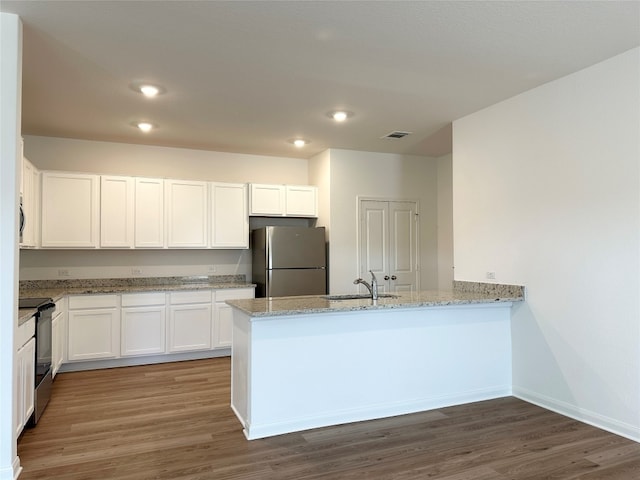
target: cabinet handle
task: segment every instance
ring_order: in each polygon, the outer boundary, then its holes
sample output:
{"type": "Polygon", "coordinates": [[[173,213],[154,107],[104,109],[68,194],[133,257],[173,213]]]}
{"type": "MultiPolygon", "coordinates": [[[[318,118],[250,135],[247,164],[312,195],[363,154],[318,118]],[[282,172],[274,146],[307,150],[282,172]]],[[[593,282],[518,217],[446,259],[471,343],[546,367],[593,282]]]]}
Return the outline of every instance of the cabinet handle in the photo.
{"type": "Polygon", "coordinates": [[[392,275],[391,278],[391,280],[395,280],[398,278],[394,275],[392,275]]]}
{"type": "Polygon", "coordinates": [[[388,280],[391,278],[387,275],[385,275],[384,278],[384,280],[388,280]]]}

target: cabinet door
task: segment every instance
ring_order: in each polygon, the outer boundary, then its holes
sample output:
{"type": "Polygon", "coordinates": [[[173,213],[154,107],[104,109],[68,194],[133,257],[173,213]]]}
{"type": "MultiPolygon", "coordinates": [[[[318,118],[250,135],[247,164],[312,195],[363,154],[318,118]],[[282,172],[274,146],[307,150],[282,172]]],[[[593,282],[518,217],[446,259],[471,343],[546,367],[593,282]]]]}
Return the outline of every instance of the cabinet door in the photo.
{"type": "Polygon", "coordinates": [[[286,210],[285,205],[286,194],[284,185],[250,184],[250,215],[257,216],[263,215],[266,216],[283,216],[286,210]]]}
{"type": "Polygon", "coordinates": [[[286,185],[286,216],[312,217],[317,217],[317,187],[311,186],[296,186],[286,185]]]}
{"type": "Polygon", "coordinates": [[[54,379],[62,362],[62,343],[61,338],[62,334],[61,323],[60,315],[56,315],[52,320],[52,376],[54,379]]]}
{"type": "Polygon", "coordinates": [[[165,246],[164,237],[164,180],[160,179],[146,178],[135,178],[135,195],[134,202],[135,206],[134,225],[134,245],[138,248],[161,248],[165,246]]]}
{"type": "Polygon", "coordinates": [[[35,375],[35,338],[31,338],[27,343],[17,350],[16,357],[16,382],[14,410],[15,426],[16,434],[19,435],[22,431],[27,421],[31,416],[34,411],[35,375]]]}
{"type": "Polygon", "coordinates": [[[167,246],[171,248],[207,248],[207,182],[182,181],[176,180],[165,180],[165,194],[167,229],[167,246]]]}
{"type": "Polygon", "coordinates": [[[58,172],[42,172],[42,220],[41,225],[42,247],[93,248],[98,247],[99,213],[99,177],[95,175],[73,174],[58,172]]]}
{"type": "Polygon", "coordinates": [[[212,248],[249,248],[249,227],[247,201],[247,188],[245,184],[210,183],[210,202],[211,235],[210,244],[212,248]]]}
{"type": "Polygon", "coordinates": [[[215,300],[212,343],[213,348],[223,348],[231,346],[232,334],[232,324],[233,308],[226,304],[226,300],[254,298],[254,288],[244,288],[242,289],[229,289],[219,290],[215,292],[215,300]]]}
{"type": "Polygon", "coordinates": [[[216,310],[215,314],[214,331],[213,337],[214,339],[213,348],[217,348],[230,347],[232,339],[232,326],[233,310],[230,306],[223,302],[220,302],[215,305],[216,310]]]}
{"type": "Polygon", "coordinates": [[[15,358],[15,368],[16,370],[14,390],[13,415],[14,421],[13,427],[17,437],[21,433],[24,427],[25,420],[23,407],[24,403],[24,390],[23,386],[25,381],[24,377],[25,373],[23,363],[24,365],[23,346],[17,350],[15,358]]]}
{"type": "Polygon", "coordinates": [[[130,177],[102,176],[100,194],[100,246],[107,248],[132,248],[134,244],[134,179],[130,177]]]}
{"type": "Polygon", "coordinates": [[[68,361],[78,361],[96,359],[114,358],[119,356],[120,336],[120,319],[119,310],[115,308],[70,310],[68,314],[68,361]]]}
{"type": "Polygon", "coordinates": [[[37,246],[37,237],[39,218],[39,210],[38,206],[39,192],[39,171],[25,158],[23,158],[22,171],[22,206],[25,217],[25,222],[22,239],[21,246],[26,247],[33,247],[37,246]]]}
{"type": "Polygon", "coordinates": [[[168,348],[169,352],[181,352],[211,349],[211,326],[212,322],[211,311],[211,304],[197,304],[195,305],[174,305],[169,307],[169,335],[168,348]]]}
{"type": "Polygon", "coordinates": [[[64,361],[64,356],[66,340],[66,327],[67,307],[66,309],[67,298],[65,297],[57,301],[52,322],[52,375],[54,378],[64,361]]]}
{"type": "Polygon", "coordinates": [[[122,309],[121,356],[129,356],[155,354],[160,354],[165,353],[165,333],[166,329],[165,314],[165,305],[160,306],[152,306],[125,308],[122,309]]]}

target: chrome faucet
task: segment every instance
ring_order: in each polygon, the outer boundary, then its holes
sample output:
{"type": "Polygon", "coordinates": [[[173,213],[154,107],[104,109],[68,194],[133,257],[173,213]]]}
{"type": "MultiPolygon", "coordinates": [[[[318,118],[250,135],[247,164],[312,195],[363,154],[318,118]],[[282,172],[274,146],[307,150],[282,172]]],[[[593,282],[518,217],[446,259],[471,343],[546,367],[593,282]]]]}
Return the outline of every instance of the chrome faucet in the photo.
{"type": "Polygon", "coordinates": [[[378,300],[378,286],[377,279],[374,273],[370,270],[371,276],[372,274],[372,279],[371,284],[361,278],[358,278],[352,283],[357,284],[361,284],[365,286],[369,291],[372,300],[378,300]]]}

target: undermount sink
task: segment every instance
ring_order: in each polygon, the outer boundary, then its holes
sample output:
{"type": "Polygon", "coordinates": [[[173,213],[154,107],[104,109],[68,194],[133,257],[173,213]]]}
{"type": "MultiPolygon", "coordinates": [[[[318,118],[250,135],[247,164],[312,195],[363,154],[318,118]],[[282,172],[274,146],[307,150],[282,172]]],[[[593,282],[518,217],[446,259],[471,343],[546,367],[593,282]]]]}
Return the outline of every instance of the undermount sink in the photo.
{"type": "MultiPolygon", "coordinates": [[[[341,300],[364,299],[371,299],[371,294],[340,294],[336,295],[327,295],[322,298],[330,300],[341,300]]],[[[378,294],[378,298],[398,298],[398,295],[389,294],[385,293],[380,293],[382,294],[378,294]]]]}

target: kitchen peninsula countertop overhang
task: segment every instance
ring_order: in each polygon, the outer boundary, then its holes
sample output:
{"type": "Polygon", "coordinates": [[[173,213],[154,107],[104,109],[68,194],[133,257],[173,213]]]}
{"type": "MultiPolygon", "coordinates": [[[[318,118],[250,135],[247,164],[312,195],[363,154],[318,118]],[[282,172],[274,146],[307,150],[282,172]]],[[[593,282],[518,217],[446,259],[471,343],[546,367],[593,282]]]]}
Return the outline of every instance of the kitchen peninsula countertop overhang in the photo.
{"type": "Polygon", "coordinates": [[[340,300],[332,300],[322,296],[307,296],[263,298],[236,300],[228,300],[228,304],[240,310],[251,317],[268,317],[288,315],[313,314],[319,314],[365,310],[395,309],[471,305],[520,302],[524,300],[524,286],[455,281],[451,291],[443,291],[437,290],[431,291],[396,293],[394,298],[382,297],[375,301],[367,298],[340,300]]]}

